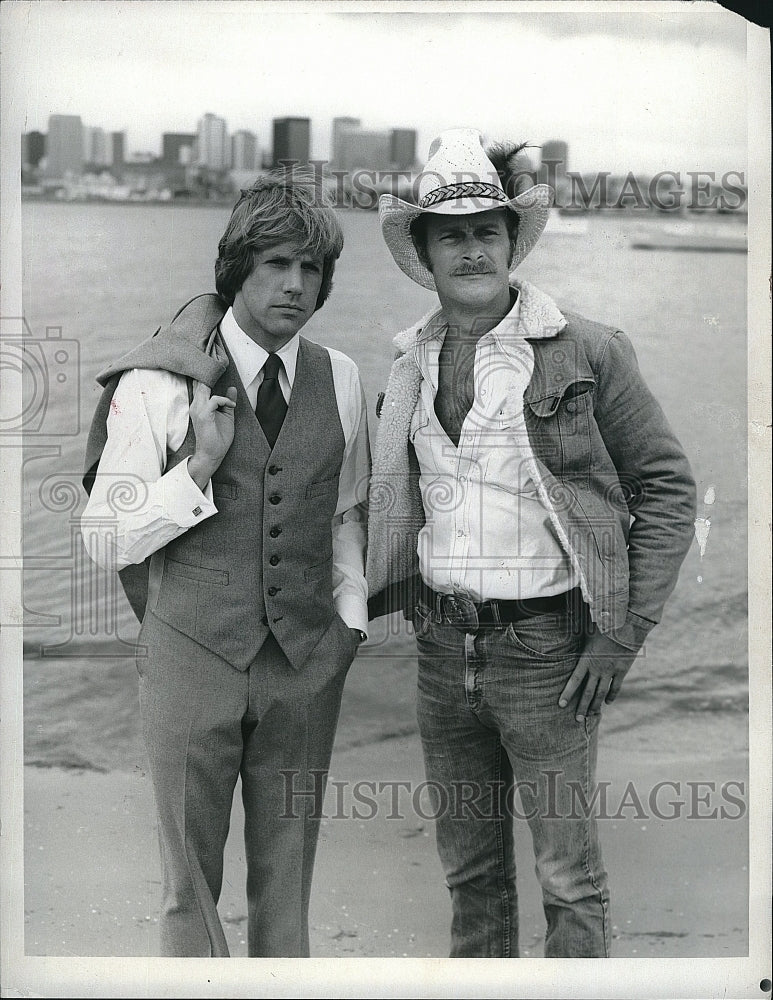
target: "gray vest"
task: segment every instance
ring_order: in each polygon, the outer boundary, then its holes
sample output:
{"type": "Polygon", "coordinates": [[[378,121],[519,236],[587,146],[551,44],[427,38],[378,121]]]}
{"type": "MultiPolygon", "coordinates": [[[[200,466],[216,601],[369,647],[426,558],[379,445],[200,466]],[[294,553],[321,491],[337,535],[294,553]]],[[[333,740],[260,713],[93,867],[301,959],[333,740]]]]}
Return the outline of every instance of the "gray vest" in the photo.
{"type": "MultiPolygon", "coordinates": [[[[297,368],[286,417],[273,451],[268,445],[230,355],[227,369],[213,388],[213,394],[224,394],[229,385],[237,386],[234,441],[211,481],[217,513],[171,542],[152,556],[148,595],[148,610],[241,670],[247,670],[271,630],[292,666],[299,670],[323,635],[334,615],[332,572],[332,521],[337,503],[339,477],[345,444],[336,398],[329,353],[322,347],[300,337],[297,368]]],[[[190,424],[185,442],[166,464],[168,470],[192,452],[195,442],[190,424]]]]}

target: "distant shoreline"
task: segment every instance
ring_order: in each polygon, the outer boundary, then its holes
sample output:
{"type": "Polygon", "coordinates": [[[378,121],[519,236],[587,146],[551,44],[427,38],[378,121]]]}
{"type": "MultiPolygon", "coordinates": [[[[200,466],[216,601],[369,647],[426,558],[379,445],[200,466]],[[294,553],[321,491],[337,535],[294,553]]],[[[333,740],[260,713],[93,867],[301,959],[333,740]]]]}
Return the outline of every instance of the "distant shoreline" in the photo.
{"type": "MultiPolygon", "coordinates": [[[[148,200],[86,199],[61,199],[37,196],[22,196],[21,201],[22,205],[60,205],[69,207],[100,206],[106,206],[122,208],[126,207],[183,209],[188,208],[218,209],[231,211],[236,203],[237,196],[232,200],[215,201],[211,199],[148,200]]],[[[347,205],[335,205],[337,210],[356,212],[364,211],[375,212],[375,208],[369,209],[347,205]]]]}
{"type": "Polygon", "coordinates": [[[152,200],[130,199],[123,200],[94,198],[84,199],[62,199],[43,196],[22,194],[21,200],[22,204],[45,204],[73,206],[96,205],[104,205],[118,207],[172,207],[232,208],[236,197],[232,199],[215,200],[209,199],[186,199],[152,200]]]}
{"type": "MultiPolygon", "coordinates": [[[[554,205],[553,214],[568,218],[584,218],[600,216],[611,216],[619,218],[653,218],[666,219],[670,218],[746,220],[749,214],[742,210],[725,210],[713,208],[660,210],[653,206],[630,206],[583,209],[567,209],[554,205]]],[[[198,199],[194,198],[159,200],[92,198],[61,199],[49,196],[21,193],[21,204],[36,204],[78,206],[104,205],[114,207],[141,207],[233,209],[237,195],[232,199],[198,199]]],[[[372,206],[336,204],[338,210],[374,212],[377,208],[377,203],[372,206]]]]}

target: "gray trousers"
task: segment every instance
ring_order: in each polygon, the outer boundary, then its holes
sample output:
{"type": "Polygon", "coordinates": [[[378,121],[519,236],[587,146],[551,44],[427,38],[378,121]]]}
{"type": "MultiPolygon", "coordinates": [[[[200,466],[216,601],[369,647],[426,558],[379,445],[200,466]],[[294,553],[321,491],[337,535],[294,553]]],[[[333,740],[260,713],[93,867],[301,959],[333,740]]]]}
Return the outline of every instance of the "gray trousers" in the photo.
{"type": "Polygon", "coordinates": [[[147,653],[137,657],[142,724],[158,812],[163,888],[159,946],[162,956],[229,957],[229,952],[217,909],[223,874],[223,858],[237,776],[241,776],[245,821],[249,956],[305,957],[309,954],[308,911],[325,776],[330,762],[345,678],[355,650],[350,632],[337,614],[302,670],[294,670],[271,634],[247,671],[243,673],[148,612],[137,640],[147,653]]]}

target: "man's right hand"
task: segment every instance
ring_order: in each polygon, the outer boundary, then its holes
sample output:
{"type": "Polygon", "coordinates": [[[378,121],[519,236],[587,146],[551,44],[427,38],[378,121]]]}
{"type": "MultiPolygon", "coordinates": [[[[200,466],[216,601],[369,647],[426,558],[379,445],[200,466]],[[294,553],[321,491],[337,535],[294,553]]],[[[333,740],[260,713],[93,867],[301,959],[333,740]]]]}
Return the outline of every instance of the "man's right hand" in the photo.
{"type": "Polygon", "coordinates": [[[234,417],[237,395],[236,387],[228,387],[226,396],[212,395],[209,387],[202,383],[198,383],[194,392],[189,412],[195,435],[196,443],[195,450],[188,463],[188,473],[199,488],[203,491],[222,461],[231,445],[234,437],[234,417]]]}

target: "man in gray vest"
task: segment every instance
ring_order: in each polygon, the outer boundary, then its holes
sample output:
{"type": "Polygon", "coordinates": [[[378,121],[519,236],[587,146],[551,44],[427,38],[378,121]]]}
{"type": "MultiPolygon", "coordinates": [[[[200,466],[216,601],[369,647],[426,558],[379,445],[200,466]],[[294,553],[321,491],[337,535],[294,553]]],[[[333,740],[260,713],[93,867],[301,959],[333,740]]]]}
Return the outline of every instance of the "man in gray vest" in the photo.
{"type": "Polygon", "coordinates": [[[249,956],[308,956],[308,909],[324,778],[330,761],[345,675],[366,632],[365,510],[369,465],[366,413],[357,367],[347,356],[304,339],[298,332],[327,298],[344,239],[335,214],[310,179],[289,172],[264,176],[243,191],[220,242],[215,270],[217,295],[201,295],[182,308],[173,321],[98,376],[104,390],[91,427],[84,484],[91,495],[83,516],[83,537],[90,555],[100,565],[117,569],[141,622],[138,661],[142,723],[158,809],[163,878],[160,951],[166,956],[229,956],[217,909],[234,788],[240,776],[245,816],[249,956]]]}
{"type": "Polygon", "coordinates": [[[693,536],[695,489],[687,459],[639,371],[631,343],[622,332],[561,309],[542,290],[511,276],[545,228],[553,194],[547,185],[534,185],[515,145],[485,151],[478,131],[451,128],[435,140],[418,186],[418,205],[384,194],[380,200],[382,233],[395,261],[412,280],[438,293],[439,306],[394,339],[398,352],[386,387],[375,451],[369,511],[368,581],[372,616],[403,608],[413,621],[418,647],[418,717],[429,787],[435,791],[437,845],[452,898],[452,957],[517,957],[519,944],[513,825],[516,786],[521,794],[517,815],[528,820],[543,894],[546,957],[605,957],[610,947],[609,891],[593,812],[596,753],[601,706],[614,700],[648,633],[659,620],[693,536]]]}

